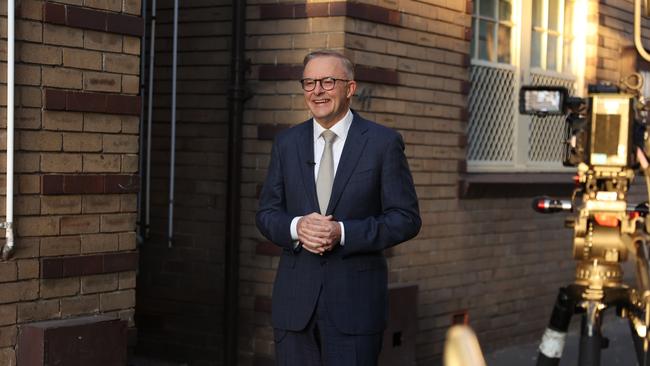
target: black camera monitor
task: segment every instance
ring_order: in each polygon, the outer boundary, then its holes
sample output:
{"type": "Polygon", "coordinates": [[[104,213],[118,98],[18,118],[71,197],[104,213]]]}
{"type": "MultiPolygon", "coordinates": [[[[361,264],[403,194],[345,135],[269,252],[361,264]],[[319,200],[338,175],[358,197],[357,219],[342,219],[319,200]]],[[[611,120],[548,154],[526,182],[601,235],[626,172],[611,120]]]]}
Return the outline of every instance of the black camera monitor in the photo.
{"type": "Polygon", "coordinates": [[[519,109],[521,114],[532,115],[539,115],[543,116],[548,115],[562,115],[566,113],[565,102],[568,95],[567,89],[563,87],[550,87],[546,86],[542,87],[529,86],[525,86],[520,89],[519,109]]]}

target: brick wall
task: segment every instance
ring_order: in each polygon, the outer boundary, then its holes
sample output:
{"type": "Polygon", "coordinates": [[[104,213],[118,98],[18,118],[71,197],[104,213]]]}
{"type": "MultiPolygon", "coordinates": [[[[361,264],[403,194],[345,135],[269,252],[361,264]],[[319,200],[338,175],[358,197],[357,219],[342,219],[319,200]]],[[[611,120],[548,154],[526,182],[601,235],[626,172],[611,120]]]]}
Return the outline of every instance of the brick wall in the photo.
{"type": "MultiPolygon", "coordinates": [[[[242,238],[240,254],[240,328],[239,341],[241,365],[264,364],[271,362],[273,353],[272,330],[270,326],[270,298],[278,260],[279,249],[262,238],[255,227],[255,214],[258,194],[266,174],[273,137],[277,131],[310,118],[303,102],[302,91],[298,82],[302,71],[302,59],[310,49],[329,48],[343,51],[346,19],[341,16],[307,18],[303,16],[293,17],[294,7],[280,8],[265,4],[261,1],[248,1],[247,40],[247,56],[251,61],[251,73],[248,77],[248,84],[254,93],[251,99],[245,104],[243,154],[242,210],[242,238]],[[281,16],[282,11],[291,13],[290,17],[281,16]]],[[[329,11],[328,4],[313,4],[322,12],[329,11]]]]}
{"type": "MultiPolygon", "coordinates": [[[[257,196],[266,172],[272,140],[277,131],[308,118],[298,83],[303,55],[316,48],[334,48],[346,53],[357,65],[358,94],[353,106],[361,114],[401,132],[407,144],[406,152],[416,182],[424,225],[419,237],[388,252],[391,284],[418,284],[418,329],[416,358],[422,366],[439,360],[444,334],[454,314],[466,310],[485,350],[538,338],[546,323],[557,287],[571,279],[570,232],[562,228],[562,217],[538,217],[529,208],[529,198],[460,198],[458,184],[464,171],[468,81],[469,5],[466,1],[449,1],[442,5],[412,1],[343,1],[302,3],[249,0],[247,30],[247,57],[252,61],[248,79],[251,97],[245,105],[240,281],[240,358],[242,366],[272,363],[273,351],[270,311],[271,288],[277,264],[278,249],[261,237],[253,225],[257,196]]],[[[136,250],[135,232],[140,99],[138,95],[141,21],[139,0],[113,1],[72,0],[59,2],[23,0],[17,12],[16,121],[16,208],[17,250],[12,260],[0,263],[0,360],[13,360],[18,325],[26,322],[99,313],[114,314],[134,325],[136,250]]],[[[183,5],[180,18],[176,200],[174,247],[166,248],[171,70],[171,0],[158,1],[158,39],[156,49],[151,237],[141,247],[138,299],[139,351],[201,364],[215,364],[222,358],[223,260],[223,225],[225,213],[227,86],[230,51],[230,1],[208,0],[183,5]]],[[[631,1],[589,1],[592,20],[599,19],[598,35],[590,39],[587,79],[616,81],[621,73],[617,58],[622,48],[631,44],[631,1]]],[[[6,70],[6,48],[0,48],[0,71],[6,70]]],[[[4,133],[0,134],[0,148],[4,148],[4,133]]]]}
{"type": "MultiPolygon", "coordinates": [[[[15,166],[17,183],[15,201],[17,248],[13,258],[0,264],[0,359],[3,364],[13,364],[17,329],[22,323],[100,313],[115,315],[127,321],[132,328],[135,302],[135,274],[137,259],[135,230],[138,177],[138,144],[140,99],[138,95],[141,24],[139,0],[101,2],[74,0],[62,2],[27,0],[18,3],[16,26],[16,149],[15,166]]],[[[1,82],[6,82],[6,1],[2,4],[1,51],[1,82]]],[[[6,85],[1,86],[2,115],[6,115],[6,85]]],[[[1,148],[5,149],[5,133],[3,129],[1,148]]],[[[4,176],[1,190],[4,195],[4,176]]],[[[2,171],[5,165],[3,154],[2,171]]]]}
{"type": "MultiPolygon", "coordinates": [[[[328,1],[308,2],[249,0],[247,12],[247,57],[251,63],[247,79],[251,98],[246,103],[243,149],[242,214],[240,253],[240,360],[242,365],[272,365],[273,354],[272,331],[270,327],[270,295],[280,250],[260,236],[253,224],[259,190],[266,173],[272,141],[277,132],[309,117],[298,83],[302,59],[309,50],[327,47],[345,52],[357,65],[358,94],[353,107],[366,117],[401,131],[407,144],[406,152],[416,182],[424,224],[419,237],[388,252],[391,285],[418,285],[418,328],[416,355],[419,365],[439,362],[445,332],[454,316],[466,312],[485,350],[538,339],[544,329],[558,287],[572,280],[571,231],[563,229],[563,216],[537,216],[530,209],[530,189],[516,192],[502,189],[500,195],[479,199],[460,196],[459,187],[465,171],[465,138],[467,106],[471,2],[369,1],[328,1]]],[[[177,193],[174,248],[166,248],[171,42],[171,1],[159,2],[154,140],[154,199],[152,235],[143,247],[138,295],[140,350],[173,358],[207,364],[220,363],[222,295],[226,114],[230,24],[230,2],[206,0],[182,6],[179,48],[179,131],[177,193]]],[[[631,1],[589,1],[589,23],[600,25],[596,34],[588,34],[586,80],[617,80],[620,76],[619,52],[631,39],[631,1]]]]}
{"type": "Polygon", "coordinates": [[[600,80],[604,80],[617,83],[622,76],[619,63],[622,50],[625,47],[633,46],[633,1],[601,1],[598,5],[599,22],[597,38],[596,77],[600,80]]]}
{"type": "Polygon", "coordinates": [[[167,240],[170,144],[173,8],[173,0],[157,1],[157,23],[155,49],[153,120],[151,208],[151,235],[142,245],[138,292],[137,322],[139,335],[137,352],[199,365],[206,364],[221,364],[223,355],[224,261],[224,228],[226,199],[227,160],[227,99],[230,56],[231,2],[216,0],[181,2],[179,14],[176,163],[174,229],[173,247],[169,249],[167,240]]]}
{"type": "MultiPolygon", "coordinates": [[[[634,46],[634,34],[633,21],[634,1],[628,0],[615,1],[611,0],[603,0],[592,6],[597,7],[598,21],[597,35],[593,35],[597,40],[597,55],[593,58],[595,71],[598,80],[608,81],[617,84],[621,78],[628,76],[633,72],[640,70],[646,71],[650,70],[647,61],[642,61],[634,46]]],[[[642,38],[648,50],[648,39],[650,35],[647,30],[647,22],[642,22],[643,26],[642,38]]]]}
{"type": "Polygon", "coordinates": [[[273,137],[277,131],[308,118],[297,79],[300,75],[302,58],[310,49],[333,48],[342,51],[356,63],[359,87],[353,108],[365,117],[396,129],[405,137],[407,156],[414,176],[424,226],[417,238],[388,251],[391,285],[418,285],[418,326],[416,357],[419,366],[440,362],[443,338],[454,314],[466,311],[485,351],[538,338],[545,327],[558,286],[571,280],[572,270],[570,231],[563,229],[563,217],[539,217],[530,210],[530,198],[495,198],[472,199],[459,197],[459,181],[465,171],[465,133],[467,121],[467,104],[471,3],[457,1],[438,3],[403,1],[348,1],[299,4],[284,2],[249,1],[248,56],[253,62],[249,84],[256,93],[246,106],[244,153],[243,213],[241,257],[241,321],[240,348],[242,365],[268,365],[273,358],[272,330],[270,326],[270,296],[279,251],[255,231],[253,218],[259,188],[264,179],[273,137]]]}

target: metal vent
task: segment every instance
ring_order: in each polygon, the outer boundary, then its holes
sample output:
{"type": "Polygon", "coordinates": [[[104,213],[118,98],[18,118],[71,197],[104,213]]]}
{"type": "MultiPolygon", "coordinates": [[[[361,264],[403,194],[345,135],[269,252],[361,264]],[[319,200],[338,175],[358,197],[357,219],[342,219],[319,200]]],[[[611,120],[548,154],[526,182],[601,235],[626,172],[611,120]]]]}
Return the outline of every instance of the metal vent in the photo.
{"type": "MultiPolygon", "coordinates": [[[[560,163],[563,159],[564,151],[565,127],[565,116],[549,116],[544,118],[533,117],[530,125],[528,142],[528,160],[531,162],[560,163]]],[[[574,93],[574,80],[560,78],[537,74],[531,74],[532,85],[559,86],[566,87],[572,96],[574,93]]]]}
{"type": "Polygon", "coordinates": [[[514,71],[501,68],[473,65],[470,68],[470,76],[471,86],[468,103],[470,114],[468,136],[469,141],[468,148],[468,160],[474,161],[504,162],[509,163],[513,162],[514,121],[515,81],[514,71]]]}

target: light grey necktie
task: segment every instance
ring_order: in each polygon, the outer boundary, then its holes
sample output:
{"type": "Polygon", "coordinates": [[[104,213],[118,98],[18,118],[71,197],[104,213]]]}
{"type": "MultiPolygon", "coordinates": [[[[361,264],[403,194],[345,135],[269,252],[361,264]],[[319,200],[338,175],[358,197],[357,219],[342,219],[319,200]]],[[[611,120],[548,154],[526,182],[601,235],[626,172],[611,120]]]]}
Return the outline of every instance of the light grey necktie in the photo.
{"type": "Polygon", "coordinates": [[[333,143],[337,136],[335,133],[329,130],[324,130],[321,134],[325,141],[325,145],[318,172],[316,184],[318,201],[320,209],[322,215],[325,215],[327,209],[331,194],[334,177],[334,163],[332,147],[333,143]]]}

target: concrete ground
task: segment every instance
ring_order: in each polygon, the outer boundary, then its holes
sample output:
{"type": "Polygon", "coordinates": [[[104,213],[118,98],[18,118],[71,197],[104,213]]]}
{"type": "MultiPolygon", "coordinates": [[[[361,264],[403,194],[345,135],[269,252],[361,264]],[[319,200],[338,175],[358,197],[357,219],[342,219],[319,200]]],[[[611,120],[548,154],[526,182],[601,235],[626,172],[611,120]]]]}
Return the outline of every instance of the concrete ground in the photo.
{"type": "MultiPolygon", "coordinates": [[[[628,327],[627,320],[611,316],[606,321],[602,330],[605,337],[609,338],[609,347],[603,350],[601,356],[601,366],[637,366],[634,348],[628,327]]],[[[486,354],[485,358],[488,366],[535,366],[539,342],[506,348],[486,354]]],[[[572,366],[577,365],[579,333],[574,330],[569,335],[560,364],[560,366],[572,366]]],[[[138,357],[129,360],[128,366],[187,366],[187,364],[181,364],[138,357]]]]}
{"type": "MultiPolygon", "coordinates": [[[[601,356],[601,366],[633,366],[637,365],[633,342],[630,336],[630,331],[626,320],[615,317],[616,318],[607,320],[602,329],[604,336],[608,338],[610,342],[608,348],[603,350],[601,356]]],[[[521,346],[511,347],[493,352],[484,356],[488,366],[522,366],[535,365],[539,341],[535,343],[521,346]]],[[[560,366],[572,366],[577,364],[578,356],[578,348],[579,334],[576,330],[569,334],[560,364],[560,366]]]]}

